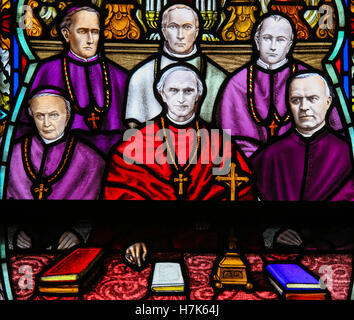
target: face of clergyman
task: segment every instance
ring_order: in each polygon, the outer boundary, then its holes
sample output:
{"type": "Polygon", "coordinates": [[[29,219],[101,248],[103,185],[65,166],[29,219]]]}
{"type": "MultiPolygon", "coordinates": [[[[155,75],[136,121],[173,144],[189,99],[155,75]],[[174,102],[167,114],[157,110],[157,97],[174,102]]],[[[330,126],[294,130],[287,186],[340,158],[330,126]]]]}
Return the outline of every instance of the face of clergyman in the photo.
{"type": "Polygon", "coordinates": [[[69,118],[67,111],[65,102],[63,98],[55,96],[42,96],[36,97],[32,100],[30,105],[35,124],[37,128],[40,135],[45,139],[50,140],[54,140],[62,135],[68,122],[69,118]]]}
{"type": "Polygon", "coordinates": [[[162,98],[167,106],[167,112],[170,118],[178,122],[182,122],[190,119],[195,112],[198,104],[199,95],[198,92],[197,82],[193,73],[188,71],[175,71],[168,76],[164,84],[162,92],[162,98]]]}
{"type": "Polygon", "coordinates": [[[306,78],[301,78],[293,80],[289,89],[289,102],[291,111],[293,115],[296,127],[301,133],[310,135],[324,126],[327,112],[332,102],[332,98],[326,94],[326,87],[324,81],[318,76],[313,76],[306,78]]]}
{"type": "Polygon", "coordinates": [[[193,49],[194,44],[197,38],[199,29],[198,29],[194,14],[190,9],[184,8],[177,8],[170,11],[167,18],[166,25],[162,28],[162,32],[166,41],[167,46],[170,51],[177,54],[186,54],[190,53],[193,49]]]}
{"type": "Polygon", "coordinates": [[[100,24],[98,15],[94,12],[93,12],[83,10],[76,13],[72,16],[72,23],[69,30],[65,29],[61,30],[65,39],[69,44],[71,51],[80,57],[87,59],[92,57],[96,54],[98,46],[100,35],[100,24]]]}
{"type": "Polygon", "coordinates": [[[278,63],[285,59],[291,47],[292,43],[292,30],[291,26],[287,20],[283,19],[276,21],[271,18],[268,18],[264,20],[262,28],[256,41],[257,48],[259,52],[259,55],[262,61],[270,65],[278,63]]]}

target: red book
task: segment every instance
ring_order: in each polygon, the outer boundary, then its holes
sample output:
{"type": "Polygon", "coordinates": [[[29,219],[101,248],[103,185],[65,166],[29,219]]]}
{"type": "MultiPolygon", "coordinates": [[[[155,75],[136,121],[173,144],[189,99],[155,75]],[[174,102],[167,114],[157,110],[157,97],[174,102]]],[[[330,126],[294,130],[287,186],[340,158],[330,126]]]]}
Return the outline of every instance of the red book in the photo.
{"type": "Polygon", "coordinates": [[[52,267],[43,273],[40,278],[40,282],[44,283],[59,282],[76,282],[81,279],[95,266],[96,266],[103,254],[102,248],[94,248],[78,248],[62,259],[52,267]]]}

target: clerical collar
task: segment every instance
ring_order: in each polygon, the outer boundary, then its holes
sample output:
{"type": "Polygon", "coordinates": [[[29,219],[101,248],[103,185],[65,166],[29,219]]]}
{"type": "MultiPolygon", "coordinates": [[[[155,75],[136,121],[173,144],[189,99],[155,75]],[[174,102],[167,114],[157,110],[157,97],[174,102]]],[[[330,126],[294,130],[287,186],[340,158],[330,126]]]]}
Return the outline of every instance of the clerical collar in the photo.
{"type": "Polygon", "coordinates": [[[198,46],[194,45],[193,49],[190,53],[186,54],[179,54],[173,53],[167,48],[166,43],[163,48],[163,51],[169,55],[169,56],[180,59],[182,58],[182,59],[193,56],[194,55],[197,53],[197,47],[198,46]]]}
{"type": "Polygon", "coordinates": [[[325,123],[324,125],[318,128],[311,134],[307,134],[301,133],[296,127],[295,129],[300,135],[306,138],[309,138],[313,136],[318,132],[322,130],[325,126],[325,123]]]}
{"type": "Polygon", "coordinates": [[[53,142],[60,140],[64,135],[64,131],[60,136],[55,139],[51,140],[46,139],[40,135],[41,138],[46,145],[48,144],[55,143],[53,142]]]}
{"type": "Polygon", "coordinates": [[[258,58],[257,63],[260,66],[265,69],[270,70],[274,70],[279,68],[286,64],[288,61],[288,59],[286,58],[283,60],[275,64],[270,65],[266,63],[260,58],[258,58]]]}
{"type": "Polygon", "coordinates": [[[308,138],[312,136],[314,134],[305,134],[301,132],[296,128],[294,129],[302,136],[306,138],[308,138]]]}
{"type": "Polygon", "coordinates": [[[174,120],[167,114],[166,115],[168,119],[168,120],[177,125],[182,126],[183,126],[193,121],[195,117],[195,114],[192,115],[191,118],[188,119],[188,120],[180,122],[178,122],[174,120]]]}
{"type": "Polygon", "coordinates": [[[80,61],[85,62],[89,62],[94,60],[98,58],[98,54],[95,55],[89,58],[84,58],[79,56],[73,52],[74,51],[69,50],[69,56],[80,61]]]}

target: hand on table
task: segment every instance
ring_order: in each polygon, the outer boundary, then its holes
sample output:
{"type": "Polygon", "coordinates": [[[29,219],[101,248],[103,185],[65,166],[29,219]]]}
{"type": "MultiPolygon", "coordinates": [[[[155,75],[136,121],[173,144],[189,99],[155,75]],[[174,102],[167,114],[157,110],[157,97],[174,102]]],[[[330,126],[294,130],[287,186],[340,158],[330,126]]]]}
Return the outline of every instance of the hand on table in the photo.
{"type": "Polygon", "coordinates": [[[80,243],[80,241],[79,239],[74,233],[70,232],[64,232],[61,236],[58,243],[58,248],[56,249],[61,250],[68,249],[80,243]]]}
{"type": "Polygon", "coordinates": [[[288,229],[280,233],[276,239],[276,242],[281,244],[288,245],[300,246],[302,244],[302,240],[298,233],[295,231],[291,229],[288,229]]]}
{"type": "Polygon", "coordinates": [[[127,261],[140,267],[145,260],[147,255],[147,249],[145,243],[141,242],[139,242],[129,246],[126,250],[125,257],[127,261]]]}
{"type": "Polygon", "coordinates": [[[23,231],[20,231],[18,235],[17,234],[16,244],[19,248],[24,249],[30,249],[32,246],[32,241],[30,237],[23,231]]]}

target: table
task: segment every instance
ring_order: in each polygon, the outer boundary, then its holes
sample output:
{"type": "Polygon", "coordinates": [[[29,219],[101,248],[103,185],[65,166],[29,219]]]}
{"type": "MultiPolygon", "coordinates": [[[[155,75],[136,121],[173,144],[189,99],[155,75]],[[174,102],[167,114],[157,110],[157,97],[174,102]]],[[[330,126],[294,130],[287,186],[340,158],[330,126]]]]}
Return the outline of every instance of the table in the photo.
{"type": "Polygon", "coordinates": [[[220,292],[216,292],[211,285],[210,278],[214,263],[217,258],[217,254],[195,253],[164,253],[156,254],[152,257],[162,261],[181,257],[189,276],[186,282],[189,287],[188,294],[184,295],[152,295],[149,290],[149,278],[152,267],[151,263],[144,269],[139,272],[126,265],[123,261],[119,252],[110,252],[104,259],[103,273],[81,297],[48,297],[38,296],[35,290],[35,276],[56,259],[56,254],[12,254],[10,260],[15,298],[21,300],[61,299],[65,300],[69,299],[98,300],[208,300],[276,300],[280,298],[265,278],[263,270],[266,261],[291,260],[297,259],[304,265],[319,276],[323,275],[324,266],[328,266],[325,272],[331,272],[333,278],[326,284],[333,300],[347,300],[352,270],[353,255],[349,253],[307,253],[301,256],[294,254],[269,254],[250,253],[244,254],[250,266],[250,275],[255,286],[254,291],[248,292],[243,290],[225,286],[220,292]]]}

